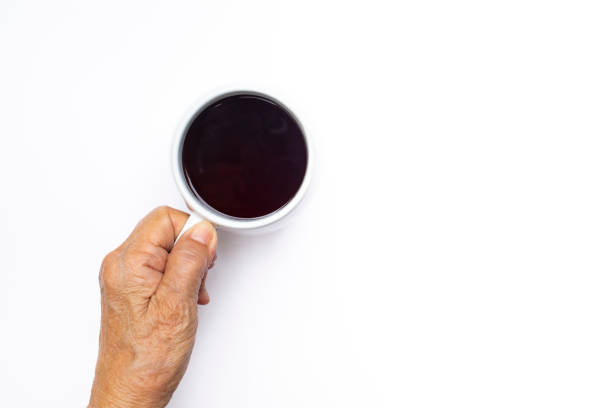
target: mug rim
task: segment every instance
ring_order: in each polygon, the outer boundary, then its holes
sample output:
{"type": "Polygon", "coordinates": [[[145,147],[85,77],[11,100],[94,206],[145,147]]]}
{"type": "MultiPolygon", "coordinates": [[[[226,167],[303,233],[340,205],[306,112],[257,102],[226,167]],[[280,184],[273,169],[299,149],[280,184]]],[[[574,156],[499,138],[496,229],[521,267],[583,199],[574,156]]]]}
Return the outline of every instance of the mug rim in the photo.
{"type": "MultiPolygon", "coordinates": [[[[312,163],[312,150],[307,132],[303,124],[293,110],[286,103],[271,95],[268,90],[255,90],[251,87],[234,86],[216,89],[199,98],[187,111],[176,130],[171,151],[172,157],[172,170],[175,182],[188,208],[193,212],[219,227],[232,230],[251,230],[265,227],[276,223],[288,215],[301,201],[310,183],[312,163]],[[259,217],[251,218],[244,218],[234,217],[220,212],[198,198],[189,187],[182,168],[182,150],[183,142],[189,127],[198,114],[215,102],[224,97],[240,93],[249,93],[265,97],[277,103],[289,113],[299,126],[305,142],[307,155],[306,170],[299,189],[289,202],[273,212],[259,217]]],[[[275,90],[273,94],[278,94],[275,90]]]]}

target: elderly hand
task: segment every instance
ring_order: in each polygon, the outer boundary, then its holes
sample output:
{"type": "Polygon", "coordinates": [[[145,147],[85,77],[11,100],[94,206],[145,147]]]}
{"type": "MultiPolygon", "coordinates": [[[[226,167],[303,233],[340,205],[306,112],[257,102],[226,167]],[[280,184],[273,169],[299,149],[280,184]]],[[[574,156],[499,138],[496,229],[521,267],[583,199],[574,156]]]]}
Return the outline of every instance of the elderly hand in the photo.
{"type": "Polygon", "coordinates": [[[176,244],[173,244],[189,215],[171,208],[163,207],[153,211],[142,220],[124,243],[105,257],[100,272],[101,301],[102,306],[99,353],[89,408],[165,407],[186,370],[194,342],[197,324],[197,304],[206,304],[210,301],[205,285],[207,271],[214,261],[217,243],[216,231],[210,223],[202,222],[184,233],[176,244]]]}

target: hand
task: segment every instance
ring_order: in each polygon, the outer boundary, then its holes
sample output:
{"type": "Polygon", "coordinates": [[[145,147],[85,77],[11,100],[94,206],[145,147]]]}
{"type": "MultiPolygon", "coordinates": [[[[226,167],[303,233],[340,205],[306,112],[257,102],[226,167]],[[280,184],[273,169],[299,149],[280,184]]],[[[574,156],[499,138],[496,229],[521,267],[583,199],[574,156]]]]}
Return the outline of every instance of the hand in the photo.
{"type": "Polygon", "coordinates": [[[89,408],[165,407],[186,370],[194,342],[197,324],[197,304],[207,304],[210,299],[205,287],[206,274],[216,256],[217,236],[214,227],[206,221],[196,225],[186,232],[174,246],[174,241],[188,218],[187,214],[171,208],[162,207],[153,211],[142,220],[123,244],[105,257],[100,272],[101,301],[102,308],[99,353],[89,408]]]}

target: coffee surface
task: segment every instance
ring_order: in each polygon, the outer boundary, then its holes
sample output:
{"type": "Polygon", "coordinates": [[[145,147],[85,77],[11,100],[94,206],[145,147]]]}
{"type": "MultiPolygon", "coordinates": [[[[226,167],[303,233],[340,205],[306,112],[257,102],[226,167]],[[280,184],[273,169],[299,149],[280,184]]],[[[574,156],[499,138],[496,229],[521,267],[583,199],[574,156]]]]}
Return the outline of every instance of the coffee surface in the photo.
{"type": "Polygon", "coordinates": [[[304,178],[308,159],[306,143],[300,126],[286,109],[273,100],[255,93],[241,93],[223,97],[202,110],[194,119],[188,129],[184,139],[182,153],[182,166],[188,185],[198,198],[221,213],[240,218],[254,218],[269,214],[281,208],[293,198],[299,189],[304,178]]]}

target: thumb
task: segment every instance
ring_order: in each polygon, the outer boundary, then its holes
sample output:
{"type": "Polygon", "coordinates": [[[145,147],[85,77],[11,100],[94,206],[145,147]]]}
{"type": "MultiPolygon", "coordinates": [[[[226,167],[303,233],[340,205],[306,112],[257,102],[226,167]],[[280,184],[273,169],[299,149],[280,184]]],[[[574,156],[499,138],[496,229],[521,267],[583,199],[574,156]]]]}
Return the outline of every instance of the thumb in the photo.
{"type": "Polygon", "coordinates": [[[215,255],[217,244],[217,234],[213,226],[208,221],[203,221],[191,228],[182,235],[169,253],[163,277],[157,290],[163,296],[167,294],[197,300],[203,277],[215,255]]]}

